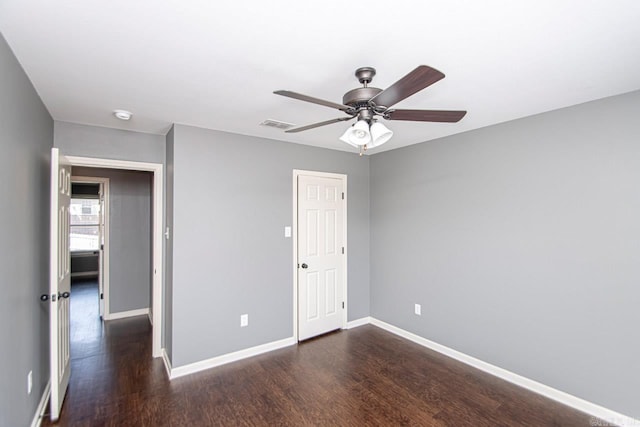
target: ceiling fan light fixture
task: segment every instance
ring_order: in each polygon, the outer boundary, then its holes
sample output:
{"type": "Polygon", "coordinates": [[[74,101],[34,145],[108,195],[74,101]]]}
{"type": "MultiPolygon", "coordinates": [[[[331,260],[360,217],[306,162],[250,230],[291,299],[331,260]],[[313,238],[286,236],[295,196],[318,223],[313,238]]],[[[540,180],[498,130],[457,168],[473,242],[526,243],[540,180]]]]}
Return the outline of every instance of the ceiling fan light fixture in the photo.
{"type": "Polygon", "coordinates": [[[370,127],[371,139],[373,140],[368,144],[368,148],[373,148],[381,145],[385,143],[393,136],[393,132],[389,129],[383,124],[378,122],[374,122],[370,127]]]}
{"type": "Polygon", "coordinates": [[[455,123],[461,120],[465,115],[467,111],[440,110],[392,109],[395,104],[432,85],[445,77],[443,73],[427,65],[421,65],[385,89],[381,89],[369,86],[377,71],[372,67],[361,67],[356,70],[355,75],[363,86],[349,91],[344,94],[341,104],[287,90],[278,90],[273,93],[283,96],[336,109],[347,114],[348,117],[332,119],[293,129],[286,130],[287,134],[304,131],[352,119],[357,119],[356,123],[347,129],[339,139],[344,142],[360,150],[360,156],[369,148],[377,147],[389,141],[394,133],[384,125],[377,122],[377,118],[381,117],[387,120],[394,120],[428,122],[440,122],[455,123]]]}

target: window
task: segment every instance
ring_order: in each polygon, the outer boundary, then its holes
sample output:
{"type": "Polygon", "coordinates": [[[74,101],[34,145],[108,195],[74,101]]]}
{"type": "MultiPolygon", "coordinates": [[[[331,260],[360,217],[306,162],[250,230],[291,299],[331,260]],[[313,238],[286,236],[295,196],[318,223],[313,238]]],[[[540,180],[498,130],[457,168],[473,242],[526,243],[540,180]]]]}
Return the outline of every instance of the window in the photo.
{"type": "Polygon", "coordinates": [[[70,205],[70,251],[85,251],[98,250],[100,246],[100,203],[99,199],[76,198],[72,198],[70,205]]]}

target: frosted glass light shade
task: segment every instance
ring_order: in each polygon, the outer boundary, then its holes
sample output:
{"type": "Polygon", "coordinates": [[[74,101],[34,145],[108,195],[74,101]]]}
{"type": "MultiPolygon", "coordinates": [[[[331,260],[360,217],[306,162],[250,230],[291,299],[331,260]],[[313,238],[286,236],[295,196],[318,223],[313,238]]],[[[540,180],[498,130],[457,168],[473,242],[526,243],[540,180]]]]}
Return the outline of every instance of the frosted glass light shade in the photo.
{"type": "Polygon", "coordinates": [[[377,147],[383,144],[389,140],[393,136],[393,132],[381,123],[375,121],[370,128],[371,137],[372,141],[368,145],[369,148],[377,147]]]}
{"type": "Polygon", "coordinates": [[[355,147],[367,145],[371,142],[371,134],[369,128],[369,124],[364,120],[360,120],[351,127],[346,131],[340,139],[345,142],[355,147]]]}
{"type": "Polygon", "coordinates": [[[354,147],[358,148],[358,145],[352,142],[351,143],[350,137],[352,130],[353,127],[351,126],[348,128],[347,128],[343,135],[339,138],[342,141],[354,147]]]}

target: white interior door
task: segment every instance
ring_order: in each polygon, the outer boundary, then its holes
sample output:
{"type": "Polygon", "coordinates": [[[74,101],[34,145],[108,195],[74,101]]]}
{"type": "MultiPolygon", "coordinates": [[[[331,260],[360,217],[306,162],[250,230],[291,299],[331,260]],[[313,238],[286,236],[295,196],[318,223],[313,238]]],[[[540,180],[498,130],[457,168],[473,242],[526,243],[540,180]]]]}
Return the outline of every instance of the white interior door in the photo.
{"type": "Polygon", "coordinates": [[[104,285],[104,271],[105,265],[104,260],[105,238],[105,185],[100,182],[99,198],[100,202],[99,227],[99,269],[98,273],[99,295],[99,314],[101,318],[104,318],[105,304],[104,296],[105,292],[104,285]]]}
{"type": "Polygon", "coordinates": [[[69,212],[71,193],[71,168],[64,156],[60,156],[57,148],[53,148],[51,162],[50,257],[50,362],[51,384],[50,412],[52,422],[58,419],[70,378],[70,326],[69,322],[70,302],[70,216],[69,212]]]}
{"type": "Polygon", "coordinates": [[[298,339],[303,340],[343,327],[344,293],[344,279],[343,275],[345,266],[343,250],[344,243],[343,224],[344,214],[343,183],[342,179],[315,176],[299,175],[297,184],[298,188],[298,216],[297,220],[298,256],[298,339]]]}

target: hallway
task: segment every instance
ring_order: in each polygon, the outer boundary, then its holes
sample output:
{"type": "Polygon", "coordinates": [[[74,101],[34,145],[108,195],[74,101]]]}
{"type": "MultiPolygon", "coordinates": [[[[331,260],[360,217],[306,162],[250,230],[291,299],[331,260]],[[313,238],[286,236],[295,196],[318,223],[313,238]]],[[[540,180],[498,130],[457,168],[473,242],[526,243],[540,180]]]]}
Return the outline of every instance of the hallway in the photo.
{"type": "MultiPolygon", "coordinates": [[[[63,426],[128,425],[126,419],[131,419],[131,413],[136,411],[140,396],[146,395],[155,389],[166,389],[168,381],[163,363],[160,359],[151,359],[151,333],[152,329],[147,316],[141,316],[102,323],[98,313],[98,286],[96,280],[83,280],[72,283],[71,314],[71,374],[69,387],[59,422],[53,425],[63,426]]],[[[48,415],[43,419],[42,426],[52,425],[48,419],[48,415]]]]}
{"type": "Polygon", "coordinates": [[[71,360],[83,358],[99,353],[103,350],[104,343],[102,339],[103,333],[103,325],[100,319],[99,314],[98,284],[95,279],[73,279],[71,291],[73,296],[71,300],[70,334],[71,360]]]}

